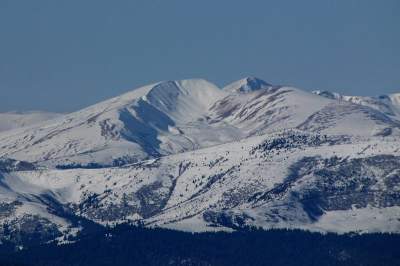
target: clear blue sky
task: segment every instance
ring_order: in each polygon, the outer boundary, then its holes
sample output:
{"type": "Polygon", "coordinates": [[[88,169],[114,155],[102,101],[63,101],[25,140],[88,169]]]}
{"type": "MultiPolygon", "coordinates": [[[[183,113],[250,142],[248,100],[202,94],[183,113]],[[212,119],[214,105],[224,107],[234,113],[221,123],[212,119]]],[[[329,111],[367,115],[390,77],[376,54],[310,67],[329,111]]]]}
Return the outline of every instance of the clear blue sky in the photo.
{"type": "Polygon", "coordinates": [[[348,94],[373,95],[400,91],[400,0],[336,0],[272,1],[200,0],[119,1],[87,0],[49,1],[35,0],[0,0],[0,111],[17,110],[46,110],[63,112],[72,111],[142,85],[157,81],[190,78],[204,78],[221,86],[248,75],[253,75],[275,84],[287,84],[310,90],[317,89],[326,89],[348,94]]]}

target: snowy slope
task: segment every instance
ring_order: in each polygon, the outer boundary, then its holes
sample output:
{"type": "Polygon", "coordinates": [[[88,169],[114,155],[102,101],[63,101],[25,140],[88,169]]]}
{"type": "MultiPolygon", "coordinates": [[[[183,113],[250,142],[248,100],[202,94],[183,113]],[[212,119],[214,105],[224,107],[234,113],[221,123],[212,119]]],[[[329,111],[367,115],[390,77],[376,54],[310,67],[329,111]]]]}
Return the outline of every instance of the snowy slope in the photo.
{"type": "Polygon", "coordinates": [[[330,99],[325,97],[321,97],[311,93],[292,87],[266,85],[259,89],[262,81],[249,83],[246,90],[240,90],[245,79],[228,86],[227,90],[235,92],[218,101],[212,106],[210,115],[212,123],[228,123],[240,129],[247,136],[258,135],[272,132],[283,129],[296,128],[304,129],[310,131],[329,134],[342,134],[368,136],[383,134],[398,134],[400,126],[399,122],[385,114],[367,106],[357,105],[341,101],[335,98],[330,99]],[[253,90],[251,84],[256,84],[253,90]],[[239,89],[233,90],[234,85],[239,89]]]}
{"type": "Polygon", "coordinates": [[[187,80],[178,82],[168,81],[146,86],[120,96],[89,107],[80,111],[66,115],[36,127],[16,131],[11,134],[4,133],[0,135],[1,148],[0,155],[37,163],[54,166],[60,164],[84,164],[94,163],[110,165],[126,161],[131,162],[158,156],[197,148],[199,146],[217,144],[231,139],[236,136],[234,130],[230,130],[229,126],[222,126],[216,131],[202,121],[209,104],[209,99],[218,99],[222,93],[218,88],[204,80],[187,80]]]}
{"type": "Polygon", "coordinates": [[[329,99],[291,87],[273,86],[257,78],[245,78],[220,89],[208,82],[200,79],[177,81],[166,81],[142,87],[115,98],[97,104],[76,112],[27,128],[22,128],[11,133],[6,132],[0,133],[0,156],[26,161],[49,167],[103,166],[120,165],[225,143],[255,135],[259,135],[283,129],[298,128],[314,132],[336,134],[361,135],[365,136],[398,134],[400,122],[394,121],[392,117],[367,106],[353,104],[335,99],[329,99]]]}
{"type": "Polygon", "coordinates": [[[103,224],[111,224],[141,220],[148,226],[158,226],[193,231],[216,230],[229,230],[245,226],[304,228],[312,230],[344,232],[355,231],[379,231],[400,232],[400,208],[398,178],[400,171],[400,147],[398,139],[390,137],[354,138],[339,136],[326,136],[298,131],[283,131],[275,134],[249,138],[245,140],[165,157],[122,167],[95,169],[49,170],[21,171],[2,174],[1,185],[1,201],[7,203],[9,215],[2,217],[2,223],[28,215],[37,215],[56,225],[64,231],[73,226],[68,217],[54,210],[62,209],[66,212],[103,224]]]}
{"type": "Polygon", "coordinates": [[[14,112],[0,113],[0,132],[11,130],[19,128],[31,126],[41,122],[53,119],[57,117],[61,116],[61,114],[46,112],[34,111],[29,112],[14,112]]]}
{"type": "Polygon", "coordinates": [[[239,80],[221,89],[204,80],[165,81],[143,87],[76,112],[26,127],[0,133],[0,225],[0,240],[8,231],[30,233],[36,226],[42,228],[43,239],[48,240],[74,234],[89,223],[110,224],[141,221],[147,226],[157,226],[192,231],[219,230],[233,230],[249,226],[259,226],[265,228],[299,228],[321,231],[346,232],[400,232],[400,125],[396,111],[399,106],[399,94],[379,98],[343,96],[326,92],[311,93],[292,87],[271,85],[259,79],[251,77],[239,80]]]}
{"type": "Polygon", "coordinates": [[[347,96],[332,92],[326,91],[316,90],[318,91],[313,91],[313,93],[327,98],[350,102],[356,104],[370,107],[396,119],[400,120],[400,93],[391,94],[387,95],[382,95],[378,97],[358,96],[347,96]]]}

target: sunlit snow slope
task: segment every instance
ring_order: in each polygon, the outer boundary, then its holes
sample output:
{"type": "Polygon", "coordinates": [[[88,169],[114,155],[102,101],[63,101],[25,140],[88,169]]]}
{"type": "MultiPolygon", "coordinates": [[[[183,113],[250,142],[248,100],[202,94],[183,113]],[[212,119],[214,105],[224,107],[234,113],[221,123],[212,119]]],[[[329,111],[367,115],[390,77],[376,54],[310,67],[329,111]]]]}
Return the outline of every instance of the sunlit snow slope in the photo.
{"type": "Polygon", "coordinates": [[[14,112],[0,113],[0,132],[16,129],[24,127],[28,127],[37,124],[41,122],[47,121],[55,118],[61,116],[61,114],[46,112],[33,111],[31,112],[14,112]]]}
{"type": "Polygon", "coordinates": [[[256,78],[244,78],[222,89],[204,80],[166,81],[143,87],[76,112],[34,126],[0,134],[0,156],[32,162],[40,165],[52,167],[59,166],[97,165],[104,166],[120,165],[157,157],[229,142],[251,136],[273,132],[277,130],[295,128],[325,134],[345,134],[365,136],[398,134],[400,123],[392,117],[371,107],[323,97],[294,88],[282,86],[274,86],[256,78]]]}
{"type": "Polygon", "coordinates": [[[143,87],[76,112],[32,125],[0,133],[0,225],[0,238],[32,233],[33,228],[40,228],[43,241],[74,234],[92,222],[103,225],[127,222],[140,222],[147,226],[157,226],[192,231],[217,230],[232,230],[254,226],[266,228],[299,228],[321,231],[346,232],[400,232],[400,123],[398,117],[399,99],[398,94],[379,97],[350,97],[322,91],[311,93],[293,87],[273,85],[253,77],[246,77],[221,89],[207,81],[199,79],[161,82],[143,87]]]}

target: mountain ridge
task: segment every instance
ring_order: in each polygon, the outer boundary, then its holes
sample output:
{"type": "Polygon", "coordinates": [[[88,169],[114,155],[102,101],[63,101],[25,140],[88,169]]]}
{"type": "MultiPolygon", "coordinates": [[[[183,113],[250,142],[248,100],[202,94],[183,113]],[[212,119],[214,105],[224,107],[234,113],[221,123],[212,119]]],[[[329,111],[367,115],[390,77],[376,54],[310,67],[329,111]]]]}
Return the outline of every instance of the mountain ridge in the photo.
{"type": "Polygon", "coordinates": [[[400,93],[395,93],[377,96],[378,97],[360,96],[352,96],[342,95],[338,93],[327,91],[316,90],[311,93],[332,99],[350,102],[355,104],[367,106],[382,112],[386,114],[399,120],[400,118],[400,93]]]}
{"type": "Polygon", "coordinates": [[[81,224],[115,225],[121,223],[139,223],[149,227],[163,227],[186,231],[227,231],[250,227],[273,228],[297,228],[314,231],[343,233],[350,232],[400,232],[400,178],[400,120],[368,101],[354,101],[327,93],[311,93],[293,87],[272,85],[248,76],[221,89],[206,80],[197,79],[154,83],[72,113],[28,127],[0,133],[0,225],[0,239],[10,231],[14,234],[29,234],[39,227],[44,238],[59,241],[80,231],[81,224]]]}
{"type": "Polygon", "coordinates": [[[347,124],[352,123],[357,134],[397,134],[398,124],[385,114],[377,115],[367,107],[349,106],[335,100],[323,98],[292,87],[273,86],[257,78],[246,78],[226,86],[230,89],[220,89],[207,81],[199,79],[176,81],[167,81],[151,84],[58,118],[47,123],[43,122],[34,128],[17,130],[9,137],[5,131],[0,136],[0,140],[6,143],[0,151],[0,156],[32,162],[40,162],[44,165],[52,166],[70,164],[88,164],[92,163],[110,165],[115,163],[132,162],[224,143],[257,134],[264,134],[278,129],[295,128],[302,125],[312,130],[332,131],[336,134],[344,134],[347,130],[347,124]],[[325,119],[338,109],[343,109],[342,115],[335,118],[336,125],[330,121],[328,128],[315,127],[309,123],[315,123],[311,116],[321,111],[314,119],[325,119]],[[366,131],[359,120],[371,124],[366,127],[376,129],[366,131]],[[303,124],[308,120],[308,125],[303,124]]]}

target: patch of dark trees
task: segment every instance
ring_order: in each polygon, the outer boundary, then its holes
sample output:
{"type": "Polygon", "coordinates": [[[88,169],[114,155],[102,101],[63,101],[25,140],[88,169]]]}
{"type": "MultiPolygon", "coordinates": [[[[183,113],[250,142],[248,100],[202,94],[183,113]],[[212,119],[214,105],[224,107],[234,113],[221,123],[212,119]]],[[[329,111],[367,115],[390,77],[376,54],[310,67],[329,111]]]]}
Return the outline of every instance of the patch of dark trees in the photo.
{"type": "Polygon", "coordinates": [[[50,266],[111,265],[115,266],[124,265],[270,265],[305,265],[309,266],[316,265],[400,265],[400,235],[392,234],[347,234],[343,235],[314,233],[297,230],[272,230],[266,231],[255,229],[230,233],[221,232],[215,233],[188,233],[162,229],[149,229],[138,226],[120,225],[114,228],[105,228],[93,234],[81,235],[79,240],[72,244],[58,245],[54,243],[38,245],[33,241],[26,244],[22,250],[14,245],[3,241],[0,250],[0,265],[7,266],[27,265],[44,266],[50,266]]]}

